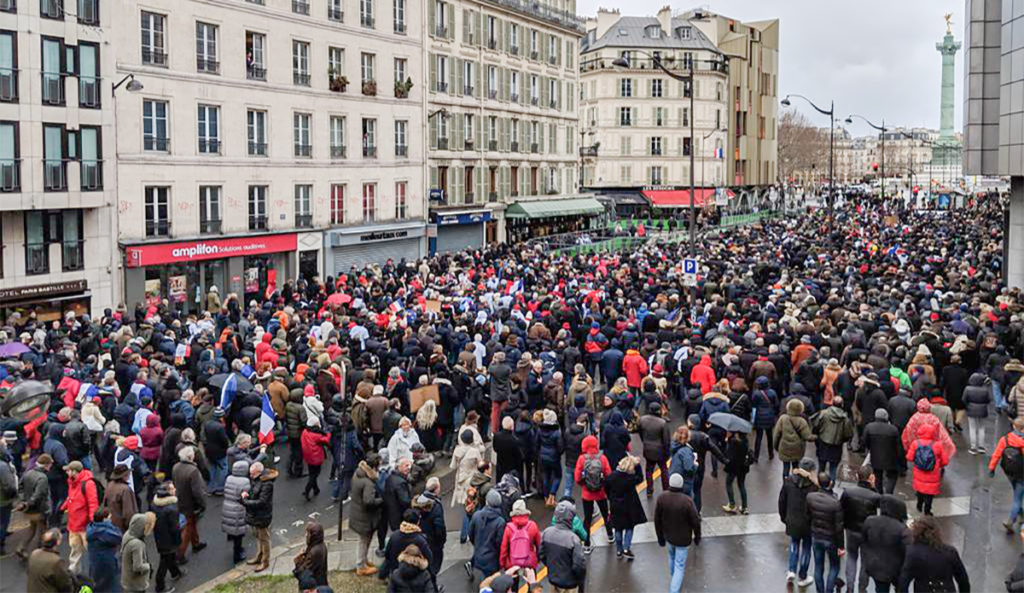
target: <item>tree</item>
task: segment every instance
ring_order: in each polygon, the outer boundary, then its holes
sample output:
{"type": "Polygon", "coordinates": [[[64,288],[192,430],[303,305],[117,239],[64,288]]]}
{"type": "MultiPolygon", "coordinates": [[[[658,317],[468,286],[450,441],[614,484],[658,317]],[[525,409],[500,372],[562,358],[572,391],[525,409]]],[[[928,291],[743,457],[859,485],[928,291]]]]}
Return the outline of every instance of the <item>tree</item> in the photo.
{"type": "Polygon", "coordinates": [[[790,177],[808,176],[813,168],[827,173],[828,162],[829,140],[828,132],[812,125],[807,117],[795,110],[784,111],[778,125],[778,158],[780,177],[784,180],[790,177]]]}

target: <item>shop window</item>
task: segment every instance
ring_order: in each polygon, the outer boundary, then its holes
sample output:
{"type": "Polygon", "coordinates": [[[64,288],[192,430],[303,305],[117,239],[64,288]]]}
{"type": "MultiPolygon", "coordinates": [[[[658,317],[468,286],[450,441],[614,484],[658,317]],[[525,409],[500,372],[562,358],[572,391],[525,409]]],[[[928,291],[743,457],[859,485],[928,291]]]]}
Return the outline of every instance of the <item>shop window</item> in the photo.
{"type": "Polygon", "coordinates": [[[146,237],[164,237],[170,235],[169,204],[169,187],[161,186],[146,186],[145,191],[145,231],[146,237]]]}
{"type": "Polygon", "coordinates": [[[248,226],[249,230],[267,230],[268,226],[267,213],[267,204],[268,186],[262,185],[249,186],[248,193],[248,226]]]}

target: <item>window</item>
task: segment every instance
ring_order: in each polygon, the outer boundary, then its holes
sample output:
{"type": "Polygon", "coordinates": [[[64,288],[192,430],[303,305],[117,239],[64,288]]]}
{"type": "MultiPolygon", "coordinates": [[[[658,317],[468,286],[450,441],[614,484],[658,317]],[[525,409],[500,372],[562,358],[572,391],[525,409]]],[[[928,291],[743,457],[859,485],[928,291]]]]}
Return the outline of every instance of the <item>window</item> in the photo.
{"type": "Polygon", "coordinates": [[[310,12],[310,6],[308,0],[292,0],[292,12],[297,14],[306,15],[308,16],[310,12]]]}
{"type": "Polygon", "coordinates": [[[56,19],[64,19],[64,7],[63,0],[40,0],[40,15],[45,18],[56,19]]]}
{"type": "Polygon", "coordinates": [[[535,75],[530,75],[530,98],[531,104],[536,105],[539,103],[539,78],[535,75]]]}
{"type": "Polygon", "coordinates": [[[344,49],[337,47],[328,47],[328,86],[332,91],[343,92],[347,84],[347,80],[343,80],[345,71],[344,64],[344,49]]]}
{"type": "Polygon", "coordinates": [[[689,137],[683,137],[682,140],[682,156],[689,156],[691,152],[692,148],[692,139],[689,137]]]}
{"type": "Polygon", "coordinates": [[[66,66],[65,50],[62,39],[43,37],[42,42],[41,68],[42,88],[42,103],[49,105],[65,105],[65,73],[66,66]]]}
{"type": "Polygon", "coordinates": [[[519,71],[514,70],[510,71],[509,84],[509,96],[511,101],[515,103],[519,103],[519,91],[521,83],[521,76],[519,71]]]}
{"type": "Polygon", "coordinates": [[[620,167],[620,184],[627,185],[631,182],[632,178],[632,167],[628,165],[624,165],[620,167]]]}
{"type": "Polygon", "coordinates": [[[400,181],[395,183],[395,218],[399,220],[404,220],[408,216],[407,195],[407,189],[408,183],[405,181],[400,181]]]}
{"type": "Polygon", "coordinates": [[[680,118],[680,126],[685,127],[689,126],[689,108],[681,108],[680,113],[681,113],[680,118]]]}
{"type": "Polygon", "coordinates": [[[436,55],[436,78],[437,92],[446,93],[448,92],[449,69],[447,56],[441,55],[436,55]]]}
{"type": "Polygon", "coordinates": [[[405,20],[406,4],[405,0],[393,0],[393,14],[394,20],[393,24],[395,33],[402,34],[406,33],[406,24],[405,20]]]}
{"type": "Polygon", "coordinates": [[[312,185],[306,184],[299,184],[294,187],[295,194],[294,198],[295,224],[296,228],[308,228],[312,226],[311,196],[312,192],[312,185]]]}
{"type": "Polygon", "coordinates": [[[377,156],[376,141],[376,119],[364,118],[362,121],[362,130],[363,156],[374,158],[377,156]]]}
{"type": "Polygon", "coordinates": [[[487,150],[498,150],[498,145],[497,116],[488,116],[487,121],[487,134],[486,136],[489,140],[487,150]]]}
{"type": "Polygon", "coordinates": [[[650,156],[662,156],[662,137],[650,137],[650,156]]]}
{"type": "Polygon", "coordinates": [[[248,154],[251,156],[267,156],[267,147],[266,112],[257,110],[248,110],[247,115],[247,128],[248,154]]]}
{"type": "Polygon", "coordinates": [[[360,8],[360,22],[361,26],[372,29],[374,27],[373,4],[373,0],[359,0],[360,8]]]}
{"type": "Polygon", "coordinates": [[[464,73],[463,77],[464,83],[464,95],[474,95],[475,91],[473,83],[476,79],[474,69],[474,63],[468,60],[464,62],[464,73]]]}
{"type": "Polygon", "coordinates": [[[199,186],[199,200],[200,234],[220,234],[222,227],[221,210],[220,208],[221,186],[199,186]]]}
{"type": "Polygon", "coordinates": [[[362,187],[362,200],[363,222],[374,222],[376,219],[376,183],[364,183],[362,187]]]}
{"type": "Polygon", "coordinates": [[[552,34],[549,38],[548,57],[548,62],[552,65],[556,64],[558,57],[558,38],[552,34]]]}
{"type": "Polygon", "coordinates": [[[251,185],[248,189],[248,226],[249,230],[267,230],[267,202],[268,186],[262,185],[251,185]]]}
{"type": "MultiPolygon", "coordinates": [[[[83,216],[81,210],[67,210],[48,217],[52,220],[59,219],[61,235],[60,239],[62,256],[62,270],[66,272],[84,269],[84,238],[82,230],[83,216]]],[[[58,231],[50,229],[54,234],[58,231]]]]}
{"type": "Polygon", "coordinates": [[[201,22],[196,22],[196,47],[197,71],[215,74],[219,72],[219,63],[217,60],[217,38],[218,26],[201,22]]]}
{"type": "Polygon", "coordinates": [[[311,157],[311,143],[310,130],[311,114],[305,113],[294,113],[293,118],[294,144],[294,156],[301,157],[311,157]]]}
{"type": "Polygon", "coordinates": [[[665,118],[664,113],[664,107],[655,107],[653,112],[654,116],[653,118],[655,127],[660,127],[664,126],[664,122],[665,118]]]}
{"type": "Polygon", "coordinates": [[[265,54],[265,34],[257,33],[246,31],[246,56],[247,78],[254,80],[266,81],[265,54]]]}
{"type": "Polygon", "coordinates": [[[471,148],[474,142],[474,116],[470,113],[465,113],[463,116],[464,142],[468,148],[471,148]]]}
{"type": "Polygon", "coordinates": [[[631,138],[628,136],[620,136],[620,154],[623,156],[631,156],[631,138]]]}
{"type": "Polygon", "coordinates": [[[721,83],[717,83],[716,86],[716,100],[721,101],[723,98],[723,86],[721,83]]]}
{"type": "Polygon", "coordinates": [[[447,10],[446,3],[442,0],[437,0],[433,3],[435,30],[430,33],[437,37],[444,38],[448,38],[449,32],[448,27],[449,25],[447,17],[449,11],[447,10]]]}
{"type": "Polygon", "coordinates": [[[715,116],[715,129],[721,129],[721,111],[720,109],[716,109],[715,116]]]}
{"type": "Polygon", "coordinates": [[[26,257],[26,275],[44,274],[49,272],[49,253],[46,229],[48,225],[45,211],[25,211],[24,216],[26,257]]]}
{"type": "Polygon", "coordinates": [[[498,88],[498,71],[496,66],[488,66],[487,75],[488,97],[492,99],[497,98],[498,88]]]}
{"type": "Polygon", "coordinates": [[[514,55],[518,55],[519,49],[519,25],[515,23],[511,23],[509,29],[509,44],[510,52],[514,55]]]}
{"type": "Polygon", "coordinates": [[[653,185],[660,185],[663,183],[662,170],[662,166],[652,166],[650,169],[651,174],[650,177],[650,183],[653,185]]]}
{"type": "Polygon", "coordinates": [[[145,191],[145,231],[146,237],[160,237],[169,236],[170,232],[169,205],[169,188],[164,186],[146,186],[145,191]]]}
{"type": "Polygon", "coordinates": [[[329,0],[328,5],[328,19],[337,22],[343,22],[344,18],[344,15],[342,7],[342,0],[329,0]]]}
{"type": "Polygon", "coordinates": [[[330,121],[330,127],[329,131],[330,137],[331,157],[334,159],[340,159],[345,158],[346,154],[345,147],[345,125],[346,119],[341,116],[331,116],[330,121]]]}
{"type": "Polygon", "coordinates": [[[49,191],[67,191],[67,163],[65,150],[66,146],[65,130],[63,125],[55,124],[43,124],[44,178],[44,190],[49,191]]]}
{"type": "Polygon", "coordinates": [[[486,19],[487,47],[494,50],[497,46],[498,40],[498,30],[499,22],[494,16],[487,16],[486,19]]]}
{"type": "Polygon", "coordinates": [[[292,52],[293,68],[293,84],[300,86],[310,86],[309,63],[309,43],[300,41],[293,41],[292,44],[293,54],[292,52]]]}
{"type": "Polygon", "coordinates": [[[632,88],[632,79],[625,78],[620,80],[620,97],[633,97],[632,88]]]}
{"type": "Polygon", "coordinates": [[[165,41],[166,16],[142,10],[141,17],[141,40],[142,64],[149,65],[167,67],[167,57],[165,41]]]}
{"type": "Polygon", "coordinates": [[[448,137],[449,115],[439,114],[437,118],[437,129],[438,147],[443,150],[448,148],[448,137]]]}
{"type": "Polygon", "coordinates": [[[652,79],[650,89],[651,97],[655,98],[659,98],[663,97],[663,83],[662,79],[652,79]]]}
{"type": "Polygon", "coordinates": [[[628,127],[632,125],[632,108],[628,107],[619,107],[619,122],[620,126],[628,127]]]}
{"type": "Polygon", "coordinates": [[[684,27],[677,27],[676,32],[678,38],[683,40],[687,40],[691,38],[691,27],[686,26],[684,27]]]}
{"type": "Polygon", "coordinates": [[[553,109],[558,109],[558,102],[559,80],[551,77],[548,81],[548,87],[549,107],[553,109]]]}
{"type": "Polygon", "coordinates": [[[198,148],[200,154],[220,154],[219,126],[219,107],[210,105],[199,104],[198,109],[198,148]]]}
{"type": "Polygon", "coordinates": [[[395,144],[395,155],[399,157],[404,157],[408,156],[407,132],[408,128],[408,122],[404,120],[397,120],[394,122],[395,144]]]}
{"type": "Polygon", "coordinates": [[[99,127],[93,126],[81,126],[79,130],[80,156],[80,187],[82,191],[94,191],[103,189],[102,166],[102,152],[101,131],[99,127]]]}
{"type": "Polygon", "coordinates": [[[345,190],[346,186],[343,184],[332,184],[330,192],[330,223],[333,225],[345,224],[346,217],[345,214],[345,190]]]}
{"type": "Polygon", "coordinates": [[[78,53],[79,106],[89,108],[100,108],[101,100],[99,68],[99,46],[93,43],[79,42],[78,53]]]}
{"type": "Polygon", "coordinates": [[[408,63],[406,58],[394,58],[394,70],[395,76],[394,78],[396,83],[405,83],[408,77],[408,63]]]}
{"type": "Polygon", "coordinates": [[[143,103],[143,149],[147,151],[167,151],[169,143],[167,119],[168,103],[164,101],[145,99],[143,103]]]}
{"type": "Polygon", "coordinates": [[[654,39],[659,39],[661,35],[661,29],[660,25],[651,25],[646,28],[646,33],[647,37],[654,39]]]}
{"type": "Polygon", "coordinates": [[[14,121],[2,121],[0,125],[0,192],[13,192],[20,191],[20,168],[19,123],[14,121]]]}
{"type": "Polygon", "coordinates": [[[539,34],[537,30],[530,30],[530,43],[531,59],[537,59],[539,50],[539,34]]]}
{"type": "Polygon", "coordinates": [[[0,36],[0,101],[7,102],[16,102],[18,98],[18,83],[17,50],[16,31],[1,31],[0,36]]]}
{"type": "Polygon", "coordinates": [[[362,81],[364,85],[370,82],[375,82],[375,55],[371,53],[361,53],[361,71],[362,81]]]}

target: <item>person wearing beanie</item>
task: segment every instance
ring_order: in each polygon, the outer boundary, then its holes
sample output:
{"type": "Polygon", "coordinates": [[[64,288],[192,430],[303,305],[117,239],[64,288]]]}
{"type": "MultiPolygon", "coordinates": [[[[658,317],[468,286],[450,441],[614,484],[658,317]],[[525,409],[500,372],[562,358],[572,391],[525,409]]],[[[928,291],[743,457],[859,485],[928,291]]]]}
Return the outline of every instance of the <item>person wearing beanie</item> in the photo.
{"type": "Polygon", "coordinates": [[[421,516],[419,512],[411,508],[405,511],[402,515],[399,529],[393,532],[388,539],[384,553],[384,561],[379,568],[377,577],[383,580],[387,579],[398,566],[399,562],[398,557],[408,546],[414,546],[419,549],[420,554],[427,560],[428,566],[433,558],[428,539],[419,526],[421,516]]]}
{"type": "Polygon", "coordinates": [[[21,497],[22,511],[29,524],[29,534],[22,542],[15,554],[23,561],[27,561],[29,554],[36,549],[46,529],[51,502],[48,475],[54,463],[53,457],[46,453],[42,453],[37,457],[35,466],[23,475],[21,481],[21,497]]]}
{"type": "Polygon", "coordinates": [[[899,429],[889,421],[889,412],[884,408],[877,408],[875,412],[874,420],[865,426],[863,437],[863,444],[869,455],[874,474],[874,487],[879,494],[890,494],[894,492],[898,477],[898,469],[903,466],[904,462],[900,454],[900,438],[899,429]]]}
{"type": "Polygon", "coordinates": [[[669,480],[669,489],[661,493],[656,500],[654,512],[654,525],[659,546],[667,548],[670,571],[669,593],[676,593],[682,590],[690,544],[699,546],[701,539],[701,519],[693,499],[684,492],[684,480],[681,474],[673,473],[669,480]]]}
{"type": "Polygon", "coordinates": [[[534,571],[538,564],[538,553],[541,542],[539,527],[530,517],[531,513],[527,507],[524,499],[520,498],[513,503],[509,519],[505,526],[500,548],[500,567],[504,570],[514,566],[518,566],[525,571],[527,582],[536,582],[534,571]]]}
{"type": "Polygon", "coordinates": [[[568,501],[560,501],[555,506],[551,526],[543,531],[539,551],[539,560],[548,568],[548,580],[555,589],[561,591],[576,591],[584,583],[586,576],[586,563],[580,539],[573,531],[573,523],[576,516],[575,505],[568,501]]]}
{"type": "Polygon", "coordinates": [[[797,581],[799,587],[807,587],[814,581],[809,572],[811,557],[811,523],[807,503],[807,495],[818,490],[818,470],[817,463],[813,458],[803,457],[790,475],[785,478],[780,492],[778,505],[780,521],[786,525],[786,533],[790,540],[787,582],[797,581]]]}
{"type": "Polygon", "coordinates": [[[469,540],[473,547],[473,554],[471,560],[465,563],[464,567],[470,579],[475,577],[474,569],[481,572],[485,576],[490,575],[499,570],[500,566],[500,553],[506,525],[506,521],[502,513],[502,496],[498,491],[492,488],[487,493],[485,499],[486,506],[473,514],[469,528],[469,540]]]}
{"type": "Polygon", "coordinates": [[[315,416],[307,416],[306,428],[302,431],[300,439],[303,459],[307,466],[308,474],[307,482],[303,491],[303,496],[307,502],[311,500],[310,493],[315,497],[321,492],[317,481],[326,457],[325,448],[329,448],[331,435],[324,433],[319,419],[315,416]]]}

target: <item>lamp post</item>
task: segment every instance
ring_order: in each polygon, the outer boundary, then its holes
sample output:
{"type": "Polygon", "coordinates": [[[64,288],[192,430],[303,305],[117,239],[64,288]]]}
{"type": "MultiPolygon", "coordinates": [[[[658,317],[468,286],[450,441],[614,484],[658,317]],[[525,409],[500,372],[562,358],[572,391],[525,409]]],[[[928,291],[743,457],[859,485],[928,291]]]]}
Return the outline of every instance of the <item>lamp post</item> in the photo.
{"type": "Polygon", "coordinates": [[[782,106],[787,107],[791,105],[790,97],[794,97],[801,98],[817,111],[822,114],[829,116],[830,124],[829,170],[829,194],[827,197],[828,219],[828,226],[830,234],[833,226],[834,178],[834,141],[835,119],[834,101],[830,102],[830,108],[826,110],[819,107],[806,97],[798,94],[788,94],[781,102],[782,106]]]}
{"type": "MultiPolygon", "coordinates": [[[[710,63],[713,69],[723,72],[729,71],[724,57],[720,60],[707,60],[691,59],[687,60],[687,74],[683,75],[671,71],[665,67],[660,58],[641,50],[632,50],[649,58],[653,64],[671,78],[688,84],[689,106],[689,128],[691,143],[689,154],[690,159],[689,177],[690,187],[689,246],[690,257],[694,257],[696,253],[695,240],[696,223],[695,204],[695,143],[694,122],[695,118],[694,101],[695,90],[694,77],[694,62],[701,61],[710,63]]],[[[621,68],[630,68],[629,62],[624,56],[613,60],[612,65],[621,68]]]]}
{"type": "MultiPolygon", "coordinates": [[[[701,150],[702,154],[701,169],[701,187],[703,191],[705,182],[704,177],[704,164],[706,155],[704,151],[705,147],[705,143],[708,138],[713,134],[717,132],[727,132],[727,129],[713,129],[706,134],[702,136],[701,141],[701,150]]],[[[717,159],[717,153],[716,156],[717,159]]]]}
{"type": "MultiPolygon", "coordinates": [[[[110,216],[110,233],[115,239],[115,243],[111,253],[111,271],[113,291],[119,291],[123,286],[120,277],[120,267],[119,256],[120,250],[117,240],[119,236],[118,223],[118,217],[119,201],[115,199],[112,206],[109,210],[110,216]]],[[[133,73],[129,73],[111,86],[111,92],[113,112],[113,131],[116,160],[119,160],[116,92],[122,85],[126,85],[125,90],[129,92],[137,92],[143,90],[143,83],[137,80],[133,73]]],[[[115,161],[114,172],[114,186],[119,189],[119,168],[115,161]]],[[[121,293],[121,300],[125,300],[125,294],[121,293]]]]}
{"type": "Polygon", "coordinates": [[[881,121],[881,126],[877,125],[861,115],[853,114],[846,118],[845,123],[852,124],[854,118],[860,119],[876,130],[880,131],[881,141],[881,195],[884,202],[885,196],[885,181],[886,177],[885,158],[885,137],[887,130],[884,123],[884,117],[881,121]]]}

